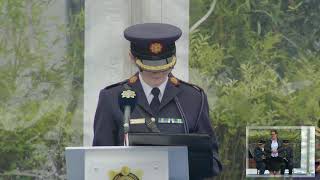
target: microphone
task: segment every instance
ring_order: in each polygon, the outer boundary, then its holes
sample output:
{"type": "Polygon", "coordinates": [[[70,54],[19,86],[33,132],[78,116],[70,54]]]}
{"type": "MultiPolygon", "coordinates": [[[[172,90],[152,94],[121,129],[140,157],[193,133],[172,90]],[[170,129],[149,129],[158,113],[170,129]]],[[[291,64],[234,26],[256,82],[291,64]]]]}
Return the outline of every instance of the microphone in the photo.
{"type": "Polygon", "coordinates": [[[118,99],[120,108],[124,115],[123,118],[124,134],[127,134],[129,131],[129,123],[130,115],[135,106],[137,102],[136,92],[129,89],[127,90],[125,90],[120,93],[118,99]]]}

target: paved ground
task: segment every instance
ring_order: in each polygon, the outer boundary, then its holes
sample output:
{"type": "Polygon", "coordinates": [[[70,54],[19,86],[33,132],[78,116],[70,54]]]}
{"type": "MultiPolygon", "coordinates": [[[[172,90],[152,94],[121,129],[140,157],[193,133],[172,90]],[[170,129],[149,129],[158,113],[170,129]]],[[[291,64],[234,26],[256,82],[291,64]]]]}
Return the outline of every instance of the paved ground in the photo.
{"type": "Polygon", "coordinates": [[[285,171],[285,175],[278,175],[274,176],[270,174],[268,170],[266,170],[264,175],[259,175],[257,174],[257,170],[255,169],[247,169],[246,171],[247,173],[247,177],[271,177],[269,176],[278,177],[297,177],[293,179],[297,180],[301,180],[299,179],[303,180],[304,179],[309,180],[313,179],[320,180],[320,175],[315,176],[317,177],[311,176],[307,176],[302,172],[298,169],[294,169],[293,171],[293,175],[288,175],[288,170],[285,171]]]}

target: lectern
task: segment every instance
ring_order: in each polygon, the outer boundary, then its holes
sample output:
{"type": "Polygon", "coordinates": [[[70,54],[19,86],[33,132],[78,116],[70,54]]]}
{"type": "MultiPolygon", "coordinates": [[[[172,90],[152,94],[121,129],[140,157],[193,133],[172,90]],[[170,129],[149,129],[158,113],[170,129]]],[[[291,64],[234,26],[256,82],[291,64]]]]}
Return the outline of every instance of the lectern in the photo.
{"type": "Polygon", "coordinates": [[[124,178],[124,176],[129,180],[145,179],[160,180],[189,180],[188,159],[188,148],[184,146],[130,146],[126,147],[120,146],[101,146],[99,147],[66,147],[66,153],[67,175],[68,180],[116,180],[124,178]]]}

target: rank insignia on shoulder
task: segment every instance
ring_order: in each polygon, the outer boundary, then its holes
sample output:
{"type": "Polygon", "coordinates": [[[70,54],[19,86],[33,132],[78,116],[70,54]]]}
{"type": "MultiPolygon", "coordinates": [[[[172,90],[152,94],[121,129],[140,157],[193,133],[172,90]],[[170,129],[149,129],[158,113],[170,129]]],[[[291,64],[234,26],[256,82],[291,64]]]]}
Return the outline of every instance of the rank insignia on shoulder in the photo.
{"type": "Polygon", "coordinates": [[[158,123],[167,123],[171,124],[169,123],[174,124],[183,124],[183,120],[182,119],[170,118],[158,118],[158,123]]]}
{"type": "Polygon", "coordinates": [[[128,82],[131,84],[135,83],[138,79],[139,78],[135,75],[131,77],[128,82]]]}
{"type": "Polygon", "coordinates": [[[176,78],[172,76],[170,78],[170,82],[176,86],[180,85],[179,84],[179,80],[176,78]]]}

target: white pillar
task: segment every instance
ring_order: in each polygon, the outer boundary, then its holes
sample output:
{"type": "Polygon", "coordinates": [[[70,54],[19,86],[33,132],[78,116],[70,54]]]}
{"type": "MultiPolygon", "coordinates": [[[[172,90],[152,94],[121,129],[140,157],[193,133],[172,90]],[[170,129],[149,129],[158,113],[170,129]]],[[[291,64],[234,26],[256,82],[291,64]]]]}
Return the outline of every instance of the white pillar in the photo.
{"type": "Polygon", "coordinates": [[[301,129],[301,166],[300,171],[304,173],[308,176],[314,176],[315,172],[315,127],[309,126],[302,126],[301,129]]]}

